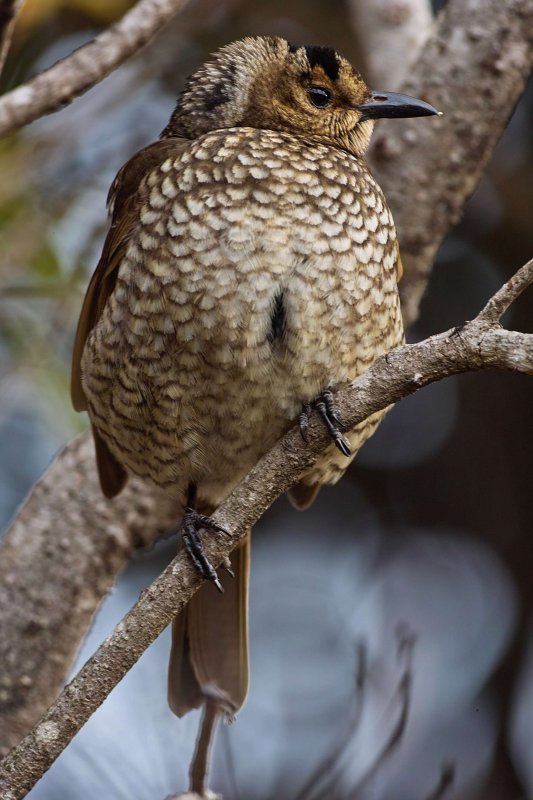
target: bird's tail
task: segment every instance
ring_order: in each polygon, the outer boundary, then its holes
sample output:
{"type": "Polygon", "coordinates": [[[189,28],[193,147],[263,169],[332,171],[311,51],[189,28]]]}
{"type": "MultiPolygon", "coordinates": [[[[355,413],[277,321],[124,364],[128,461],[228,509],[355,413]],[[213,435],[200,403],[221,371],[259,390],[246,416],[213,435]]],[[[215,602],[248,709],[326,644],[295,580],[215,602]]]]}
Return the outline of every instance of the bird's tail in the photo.
{"type": "Polygon", "coordinates": [[[173,712],[180,717],[192,709],[206,703],[232,715],[240,709],[247,695],[249,675],[248,640],[248,592],[251,531],[230,557],[234,578],[227,574],[219,574],[225,592],[221,595],[211,583],[205,583],[191,599],[182,613],[177,616],[172,625],[172,642],[168,680],[168,702],[173,712]]]}

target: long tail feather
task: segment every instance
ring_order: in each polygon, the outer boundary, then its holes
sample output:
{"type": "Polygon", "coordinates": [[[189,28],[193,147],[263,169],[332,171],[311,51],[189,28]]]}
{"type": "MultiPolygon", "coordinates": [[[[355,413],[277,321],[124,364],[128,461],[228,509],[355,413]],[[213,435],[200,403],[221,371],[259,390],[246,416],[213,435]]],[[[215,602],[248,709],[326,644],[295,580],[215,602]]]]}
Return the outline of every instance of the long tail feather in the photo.
{"type": "Polygon", "coordinates": [[[172,641],[168,680],[168,699],[170,707],[176,715],[182,716],[190,710],[199,707],[206,699],[219,701],[222,709],[235,714],[241,707],[247,695],[249,675],[248,642],[248,589],[250,546],[250,533],[243,543],[231,556],[231,565],[236,577],[225,574],[220,576],[224,589],[223,596],[210,584],[204,585],[193,597],[182,614],[178,615],[173,624],[172,641]]]}

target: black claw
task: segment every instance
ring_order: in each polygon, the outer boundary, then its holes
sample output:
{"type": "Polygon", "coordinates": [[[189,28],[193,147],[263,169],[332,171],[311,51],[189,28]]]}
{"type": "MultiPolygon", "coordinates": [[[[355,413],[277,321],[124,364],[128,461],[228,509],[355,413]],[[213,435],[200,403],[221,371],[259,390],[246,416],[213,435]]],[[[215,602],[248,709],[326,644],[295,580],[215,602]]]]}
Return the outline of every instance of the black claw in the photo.
{"type": "Polygon", "coordinates": [[[351,448],[349,443],[346,437],[339,433],[334,439],[334,442],[336,446],[345,457],[351,457],[351,448]]]}
{"type": "Polygon", "coordinates": [[[185,548],[194,565],[204,577],[214,583],[217,589],[222,593],[225,592],[215,570],[203,552],[203,548],[199,533],[200,529],[208,529],[230,535],[226,529],[211,520],[211,518],[200,514],[190,507],[186,507],[182,523],[182,540],[185,548]]]}
{"type": "Polygon", "coordinates": [[[312,410],[312,406],[310,404],[306,404],[302,412],[299,416],[299,425],[300,433],[304,442],[308,443],[308,438],[309,416],[312,410]]]}
{"type": "Polygon", "coordinates": [[[336,407],[333,394],[332,394],[331,390],[328,389],[323,392],[322,397],[324,403],[326,408],[327,414],[330,420],[337,426],[341,424],[339,418],[337,414],[336,407]]]}
{"type": "Polygon", "coordinates": [[[187,507],[186,511],[188,514],[192,512],[195,516],[196,521],[197,529],[203,528],[215,531],[231,537],[231,534],[226,528],[212,520],[212,518],[198,513],[193,509],[187,507]]]}
{"type": "Polygon", "coordinates": [[[336,411],[334,397],[331,391],[328,389],[321,394],[313,404],[306,404],[299,418],[299,425],[301,434],[304,441],[308,442],[307,432],[309,421],[309,415],[313,407],[317,410],[327,428],[329,434],[335,445],[344,456],[351,457],[351,448],[349,442],[339,429],[341,423],[336,411]]]}

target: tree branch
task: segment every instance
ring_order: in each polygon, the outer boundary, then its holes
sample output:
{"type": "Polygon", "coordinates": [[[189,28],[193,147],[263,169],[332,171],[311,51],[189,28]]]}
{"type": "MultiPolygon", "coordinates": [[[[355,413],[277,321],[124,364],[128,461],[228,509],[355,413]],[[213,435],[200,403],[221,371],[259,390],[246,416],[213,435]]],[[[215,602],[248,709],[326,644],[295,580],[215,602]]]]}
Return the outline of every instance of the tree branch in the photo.
{"type": "Polygon", "coordinates": [[[353,29],[362,53],[365,79],[374,89],[391,90],[399,87],[432,31],[434,19],[430,0],[348,0],[348,6],[353,22],[353,29]]]}
{"type": "MultiPolygon", "coordinates": [[[[514,301],[522,294],[524,289],[523,282],[523,269],[510,278],[493,296],[482,310],[478,316],[490,323],[496,323],[503,315],[514,301]]],[[[523,334],[516,334],[517,338],[523,334]]],[[[529,265],[525,265],[524,269],[529,265]]]]}
{"type": "Polygon", "coordinates": [[[79,437],[67,445],[36,485],[3,541],[0,566],[0,661],[2,668],[0,707],[0,739],[4,752],[28,730],[35,721],[35,709],[40,713],[55,697],[101,598],[110,590],[120,569],[127,563],[135,549],[152,543],[158,532],[176,525],[181,511],[169,498],[136,480],[132,481],[113,503],[102,497],[95,469],[95,456],[91,434],[79,437]]]}
{"type": "Polygon", "coordinates": [[[383,189],[394,214],[406,275],[400,285],[406,325],[410,325],[417,317],[419,304],[430,274],[435,255],[444,238],[459,219],[465,204],[475,188],[500,136],[503,132],[533,68],[533,0],[448,0],[433,34],[428,40],[402,91],[428,100],[445,114],[423,125],[417,120],[406,120],[396,127],[381,124],[373,140],[371,156],[375,174],[383,189]]]}
{"type": "Polygon", "coordinates": [[[0,136],[18,129],[44,115],[59,110],[107,76],[128,58],[142,49],[186,4],[188,0],[139,0],[136,6],[123,16],[121,20],[95,38],[26,83],[6,94],[0,100],[0,136]]]}
{"type": "MultiPolygon", "coordinates": [[[[0,786],[4,800],[20,800],[51,765],[77,732],[146,649],[181,610],[202,583],[202,578],[184,553],[180,553],[152,584],[61,694],[34,729],[12,750],[0,765],[0,786]]],[[[428,384],[453,374],[493,367],[533,374],[533,335],[510,333],[500,328],[498,322],[489,320],[495,302],[503,307],[533,282],[533,260],[530,260],[503,288],[474,320],[416,344],[400,347],[380,358],[349,386],[339,390],[336,399],[344,429],[351,429],[371,415],[428,384]]],[[[231,537],[206,537],[203,542],[206,555],[214,565],[218,565],[238,543],[240,539],[279,495],[288,489],[331,443],[315,412],[309,428],[309,444],[304,444],[297,425],[258,463],[217,511],[214,518],[232,533],[231,537]]]]}

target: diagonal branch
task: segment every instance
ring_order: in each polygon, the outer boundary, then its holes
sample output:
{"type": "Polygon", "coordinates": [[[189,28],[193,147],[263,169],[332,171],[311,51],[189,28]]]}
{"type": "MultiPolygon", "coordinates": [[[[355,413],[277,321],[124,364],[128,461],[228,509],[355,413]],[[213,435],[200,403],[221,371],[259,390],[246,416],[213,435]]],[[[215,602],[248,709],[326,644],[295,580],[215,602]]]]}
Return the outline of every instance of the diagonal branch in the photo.
{"type": "MultiPolygon", "coordinates": [[[[51,765],[77,732],[146,649],[181,610],[203,580],[182,552],[141,595],[139,600],[61,694],[38,724],[6,757],[0,765],[0,784],[3,800],[20,800],[51,765]]],[[[400,347],[378,359],[373,366],[350,385],[339,390],[335,398],[345,429],[353,428],[373,413],[433,382],[454,374],[493,367],[517,371],[533,375],[533,335],[513,334],[503,330],[482,311],[474,320],[416,344],[400,347]],[[507,340],[510,335],[514,346],[509,348],[507,340]]],[[[205,553],[214,565],[218,565],[238,543],[240,539],[279,495],[288,489],[331,443],[315,412],[310,423],[308,444],[303,443],[297,425],[257,464],[215,514],[215,519],[233,533],[231,537],[209,537],[204,540],[205,553]]],[[[533,260],[530,260],[498,294],[498,302],[504,307],[507,297],[515,297],[533,282],[533,260]]]]}
{"type": "MultiPolygon", "coordinates": [[[[478,316],[493,324],[498,322],[511,305],[522,293],[524,289],[524,279],[527,280],[528,268],[531,264],[528,263],[505,283],[490,299],[478,316]]],[[[518,338],[522,334],[516,334],[518,338]]]]}
{"type": "Polygon", "coordinates": [[[16,130],[46,114],[59,110],[100,81],[131,56],[141,50],[186,4],[188,0],[141,0],[116,23],[95,38],[26,83],[6,94],[0,100],[0,136],[16,130]]]}

